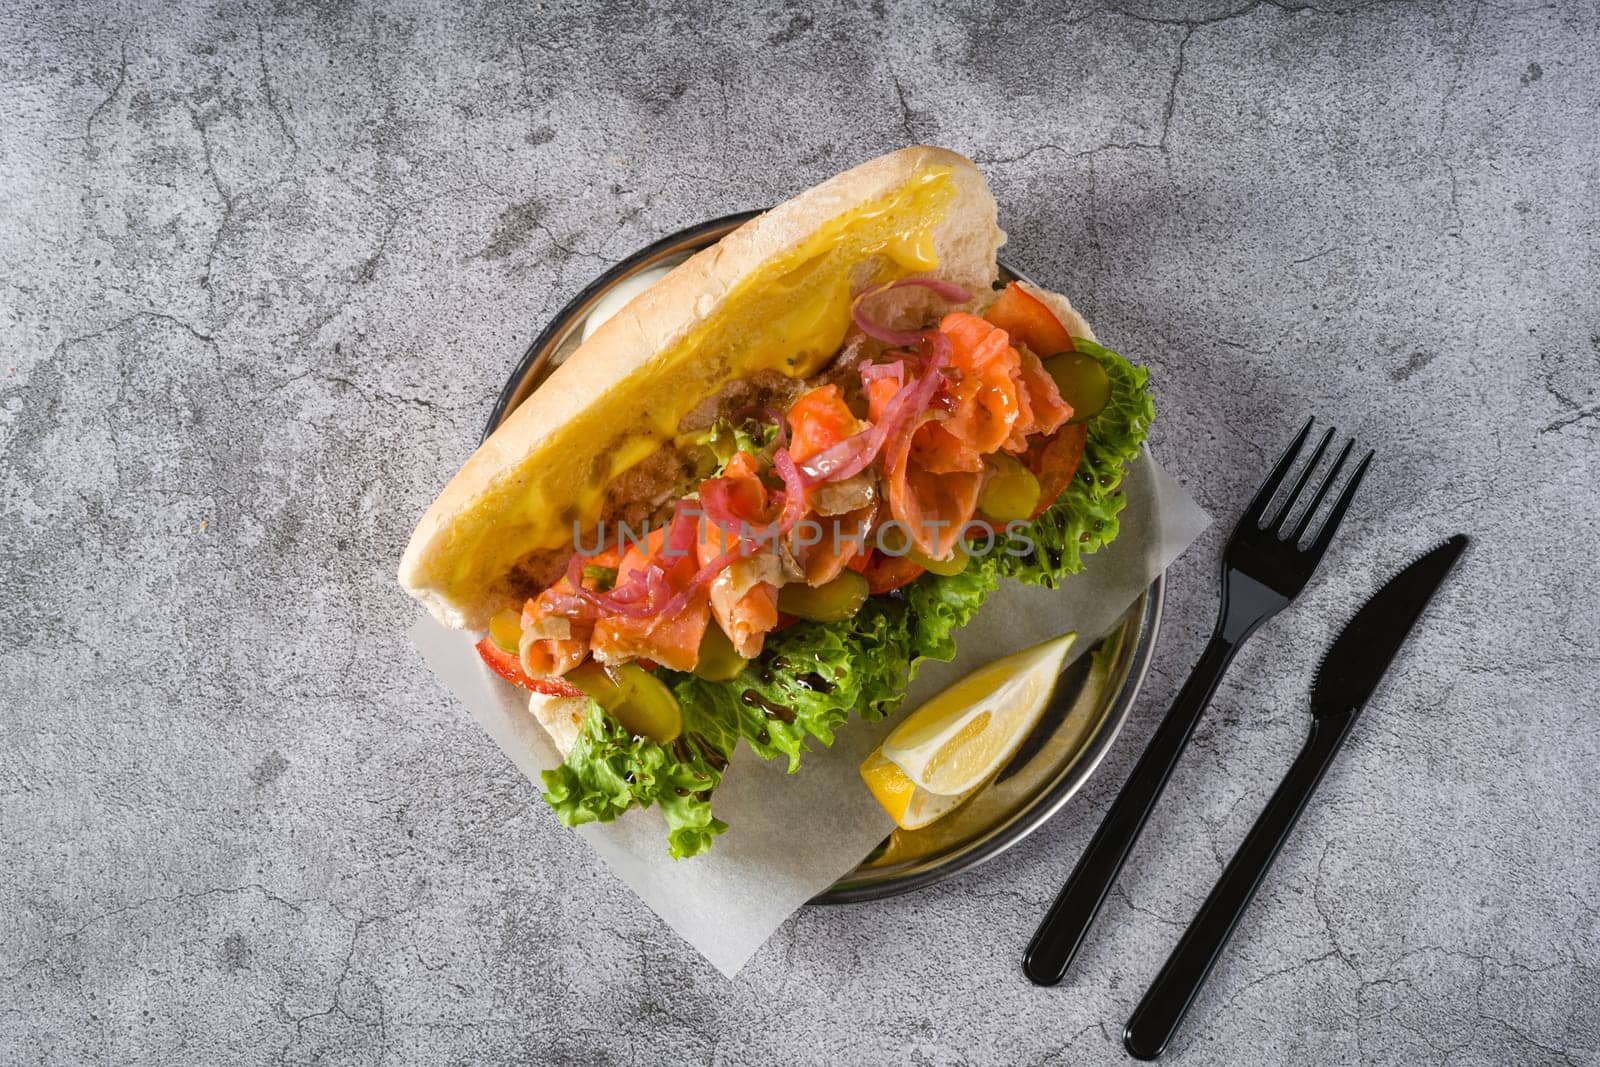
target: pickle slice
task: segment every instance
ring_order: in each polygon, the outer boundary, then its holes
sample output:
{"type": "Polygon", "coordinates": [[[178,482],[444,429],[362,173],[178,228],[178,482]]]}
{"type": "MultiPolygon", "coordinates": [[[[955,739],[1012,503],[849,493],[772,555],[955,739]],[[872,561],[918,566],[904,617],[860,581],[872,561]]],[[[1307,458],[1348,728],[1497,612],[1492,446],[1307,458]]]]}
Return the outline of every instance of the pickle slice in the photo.
{"type": "Polygon", "coordinates": [[[1109,402],[1111,391],[1109,377],[1100,362],[1092,355],[1074,350],[1054,355],[1043,361],[1043,365],[1056,383],[1061,396],[1074,409],[1068,424],[1082,423],[1098,415],[1109,402]]]}
{"type": "Polygon", "coordinates": [[[740,674],[749,661],[738,654],[731,641],[714,619],[707,624],[698,652],[694,673],[707,680],[719,682],[729,681],[740,674]]]}
{"type": "Polygon", "coordinates": [[[821,622],[838,622],[851,618],[858,612],[868,596],[869,591],[866,579],[855,571],[845,570],[833,579],[819,586],[813,587],[800,582],[785,584],[779,592],[778,607],[780,611],[804,619],[821,622]]]}
{"type": "Polygon", "coordinates": [[[596,701],[631,733],[664,744],[674,741],[682,732],[682,709],[673,693],[660,679],[637,663],[625,663],[609,671],[593,660],[588,660],[565,675],[565,679],[596,701]]]}
{"type": "Polygon", "coordinates": [[[987,458],[991,469],[978,498],[978,508],[984,515],[1002,522],[1031,517],[1037,507],[1041,490],[1038,479],[1016,459],[1003,453],[997,453],[987,458]]]}
{"type": "Polygon", "coordinates": [[[961,573],[967,568],[970,557],[959,544],[953,547],[950,555],[943,559],[935,559],[913,547],[907,554],[908,558],[927,571],[943,576],[953,576],[961,573]]]}
{"type": "Polygon", "coordinates": [[[521,621],[521,612],[513,608],[500,611],[491,618],[489,626],[489,633],[495,645],[513,655],[520,655],[521,621]]]}

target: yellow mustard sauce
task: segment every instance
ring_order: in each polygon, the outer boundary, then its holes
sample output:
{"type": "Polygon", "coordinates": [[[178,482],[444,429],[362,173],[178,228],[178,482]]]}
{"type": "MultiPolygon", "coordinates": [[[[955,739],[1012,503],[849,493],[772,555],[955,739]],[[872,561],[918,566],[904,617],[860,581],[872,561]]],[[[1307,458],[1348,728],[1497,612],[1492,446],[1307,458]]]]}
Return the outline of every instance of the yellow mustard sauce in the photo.
{"type": "Polygon", "coordinates": [[[931,271],[938,266],[933,231],[956,193],[947,166],[925,168],[893,193],[829,220],[805,242],[744,279],[707,318],[671,348],[660,353],[563,426],[530,461],[479,502],[472,519],[457,526],[463,541],[447,552],[450,594],[484,590],[528,553],[571,545],[575,521],[590,530],[599,519],[607,486],[617,476],[649,456],[674,435],[680,422],[704,397],[727,382],[768,369],[803,378],[819,372],[838,351],[850,326],[852,293],[861,286],[931,271]],[[593,456],[589,463],[562,462],[563,453],[593,456]]]}

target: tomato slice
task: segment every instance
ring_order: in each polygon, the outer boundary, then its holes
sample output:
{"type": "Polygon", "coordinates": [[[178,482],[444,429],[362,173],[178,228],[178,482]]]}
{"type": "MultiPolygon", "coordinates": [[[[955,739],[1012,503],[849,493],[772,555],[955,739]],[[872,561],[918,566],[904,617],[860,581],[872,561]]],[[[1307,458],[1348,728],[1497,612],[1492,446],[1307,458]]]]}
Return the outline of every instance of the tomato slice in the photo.
{"type": "Polygon", "coordinates": [[[484,663],[506,680],[529,691],[559,697],[580,697],[584,695],[581,690],[562,679],[546,677],[534,678],[524,672],[517,657],[502,649],[488,635],[475,646],[484,663]]]}
{"type": "Polygon", "coordinates": [[[1077,471],[1086,445],[1087,424],[1079,423],[1065,426],[1048,438],[1034,442],[1024,459],[1025,465],[1034,473],[1040,484],[1039,502],[1032,517],[1036,517],[1053,504],[1070,484],[1077,471]]]}
{"type": "Polygon", "coordinates": [[[893,556],[874,550],[859,567],[851,566],[861,572],[868,582],[869,593],[874,594],[886,593],[902,587],[923,574],[925,570],[906,556],[893,556]]]}
{"type": "Polygon", "coordinates": [[[984,315],[989,322],[1003,330],[1016,342],[1025,345],[1041,358],[1073,350],[1073,342],[1070,334],[1045,304],[1022,288],[1018,282],[1011,282],[984,315]]]}

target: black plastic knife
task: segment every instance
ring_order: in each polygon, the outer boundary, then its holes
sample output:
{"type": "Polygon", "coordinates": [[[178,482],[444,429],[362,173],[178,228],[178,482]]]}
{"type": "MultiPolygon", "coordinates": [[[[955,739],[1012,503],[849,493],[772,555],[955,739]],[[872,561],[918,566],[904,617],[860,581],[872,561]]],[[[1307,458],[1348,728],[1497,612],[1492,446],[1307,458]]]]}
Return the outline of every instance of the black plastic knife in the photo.
{"type": "Polygon", "coordinates": [[[1404,569],[1369,599],[1335,639],[1316,674],[1311,700],[1312,728],[1303,749],[1128,1022],[1124,1032],[1124,1046],[1135,1058],[1151,1060],[1162,1054],[1224,948],[1243,913],[1356,720],[1434,594],[1468,543],[1468,537],[1458,533],[1404,569]]]}

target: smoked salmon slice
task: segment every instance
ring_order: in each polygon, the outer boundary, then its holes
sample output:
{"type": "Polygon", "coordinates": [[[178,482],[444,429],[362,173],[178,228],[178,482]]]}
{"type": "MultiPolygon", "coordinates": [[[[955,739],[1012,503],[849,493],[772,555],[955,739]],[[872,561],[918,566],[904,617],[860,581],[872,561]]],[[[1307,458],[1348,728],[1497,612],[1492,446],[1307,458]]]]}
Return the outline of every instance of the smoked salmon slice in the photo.
{"type": "Polygon", "coordinates": [[[820,529],[818,542],[800,547],[797,556],[804,570],[804,579],[808,585],[817,586],[832,580],[870,548],[870,531],[878,509],[875,502],[837,516],[814,516],[820,529]]]}
{"type": "Polygon", "coordinates": [[[858,432],[863,427],[849,408],[838,385],[828,384],[811,390],[796,400],[786,417],[792,432],[788,450],[796,464],[803,464],[818,454],[858,432]]]}
{"type": "Polygon", "coordinates": [[[520,659],[523,670],[533,678],[562,676],[581,663],[588,655],[593,622],[585,618],[570,618],[555,609],[555,604],[563,600],[570,601],[573,595],[567,580],[563,578],[554,585],[524,603],[521,619],[520,659]]]}
{"type": "MultiPolygon", "coordinates": [[[[706,591],[702,589],[695,592],[681,611],[670,617],[651,616],[607,615],[594,624],[590,647],[598,660],[610,663],[642,658],[651,660],[675,670],[691,671],[697,663],[699,649],[709,617],[706,591]]],[[[681,589],[698,567],[693,553],[685,552],[676,558],[666,550],[667,528],[660,528],[652,532],[643,548],[636,544],[629,546],[618,567],[618,586],[653,566],[663,569],[667,583],[681,589]]]]}
{"type": "MultiPolygon", "coordinates": [[[[743,658],[751,659],[760,654],[766,634],[777,625],[777,559],[775,546],[766,541],[749,557],[732,563],[712,580],[709,589],[710,613],[743,658]]],[[[772,501],[759,476],[759,464],[749,453],[739,452],[730,460],[723,474],[725,497],[736,518],[746,521],[752,531],[771,523],[772,501]]],[[[704,566],[736,547],[740,536],[739,529],[725,529],[707,516],[700,519],[696,551],[699,566],[704,566]]]]}
{"type": "Polygon", "coordinates": [[[915,431],[894,443],[886,461],[885,471],[890,509],[895,519],[904,525],[913,545],[931,559],[946,559],[960,540],[962,526],[974,516],[982,481],[982,472],[935,473],[926,469],[912,459],[910,447],[915,431]]]}

